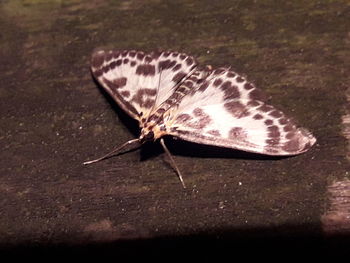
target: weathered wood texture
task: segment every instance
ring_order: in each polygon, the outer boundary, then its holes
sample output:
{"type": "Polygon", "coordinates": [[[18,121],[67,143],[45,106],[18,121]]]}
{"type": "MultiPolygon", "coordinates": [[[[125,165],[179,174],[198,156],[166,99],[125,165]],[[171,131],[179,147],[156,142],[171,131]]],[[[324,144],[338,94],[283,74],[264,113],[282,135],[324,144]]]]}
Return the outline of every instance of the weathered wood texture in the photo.
{"type": "Polygon", "coordinates": [[[349,85],[350,33],[350,14],[348,1],[107,1],[22,1],[16,0],[0,2],[0,83],[0,163],[0,242],[3,246],[27,244],[82,244],[120,242],[124,240],[154,240],[203,237],[233,239],[238,242],[263,237],[320,236],[322,232],[321,217],[327,210],[327,185],[348,175],[347,142],[342,135],[341,118],[346,105],[345,90],[349,85]],[[174,172],[166,161],[159,145],[147,145],[141,149],[86,167],[81,166],[83,161],[100,156],[113,147],[137,136],[137,125],[122,112],[109,97],[98,89],[89,72],[89,59],[92,51],[95,47],[180,50],[196,56],[202,64],[230,65],[272,96],[270,101],[313,132],[319,141],[307,154],[289,158],[275,159],[187,143],[177,140],[168,140],[169,147],[183,172],[188,188],[184,191],[174,172]]]}

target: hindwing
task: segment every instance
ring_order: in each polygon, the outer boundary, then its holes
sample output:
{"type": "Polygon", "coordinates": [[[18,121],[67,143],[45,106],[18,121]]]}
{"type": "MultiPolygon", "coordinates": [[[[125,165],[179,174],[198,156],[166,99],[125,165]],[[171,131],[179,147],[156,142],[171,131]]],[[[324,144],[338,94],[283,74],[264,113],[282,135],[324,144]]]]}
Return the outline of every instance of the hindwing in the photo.
{"type": "Polygon", "coordinates": [[[316,140],[306,129],[300,128],[288,117],[284,113],[272,106],[264,102],[264,94],[251,83],[241,76],[229,69],[221,68],[211,72],[205,79],[194,81],[192,91],[186,95],[172,112],[172,117],[170,121],[170,134],[192,142],[242,150],[250,152],[260,153],[270,155],[292,155],[301,153],[307,150],[314,144],[316,140]]]}

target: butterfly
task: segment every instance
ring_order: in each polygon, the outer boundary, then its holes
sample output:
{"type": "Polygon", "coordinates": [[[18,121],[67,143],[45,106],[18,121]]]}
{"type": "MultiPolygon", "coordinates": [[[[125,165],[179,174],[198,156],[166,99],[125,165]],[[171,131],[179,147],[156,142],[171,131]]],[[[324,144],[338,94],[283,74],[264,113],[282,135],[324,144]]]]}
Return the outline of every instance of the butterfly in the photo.
{"type": "Polygon", "coordinates": [[[95,160],[84,162],[90,164],[106,158],[132,144],[141,144],[145,142],[160,139],[160,143],[164,149],[178,175],[183,187],[185,187],[183,178],[172,156],[164,143],[163,136],[168,135],[174,136],[187,141],[202,144],[235,149],[255,153],[276,156],[285,156],[301,154],[311,148],[316,141],[315,137],[307,130],[296,125],[292,119],[288,117],[281,111],[265,102],[264,95],[256,86],[229,68],[220,68],[214,69],[209,66],[202,67],[198,66],[195,58],[184,53],[172,51],[156,51],[148,53],[134,50],[104,50],[98,49],[93,52],[91,62],[91,69],[93,76],[98,82],[127,114],[138,121],[141,132],[139,138],[131,140],[116,148],[111,152],[95,160]]]}

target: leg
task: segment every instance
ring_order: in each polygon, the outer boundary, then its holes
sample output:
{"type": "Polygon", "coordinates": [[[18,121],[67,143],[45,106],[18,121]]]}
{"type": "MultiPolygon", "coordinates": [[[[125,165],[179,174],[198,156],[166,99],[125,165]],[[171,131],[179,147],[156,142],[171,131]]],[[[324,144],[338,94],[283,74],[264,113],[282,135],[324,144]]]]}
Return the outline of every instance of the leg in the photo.
{"type": "Polygon", "coordinates": [[[164,142],[163,137],[162,139],[161,137],[160,142],[164,150],[168,156],[170,160],[171,164],[173,168],[176,172],[182,184],[183,188],[187,188],[186,187],[181,174],[172,156],[170,152],[167,148],[164,142]]]}
{"type": "Polygon", "coordinates": [[[138,139],[134,139],[129,141],[128,141],[122,145],[118,147],[117,147],[110,152],[103,156],[97,159],[89,161],[84,162],[83,164],[86,165],[100,161],[109,157],[113,154],[121,150],[127,146],[136,142],[140,143],[140,140],[138,139]]]}

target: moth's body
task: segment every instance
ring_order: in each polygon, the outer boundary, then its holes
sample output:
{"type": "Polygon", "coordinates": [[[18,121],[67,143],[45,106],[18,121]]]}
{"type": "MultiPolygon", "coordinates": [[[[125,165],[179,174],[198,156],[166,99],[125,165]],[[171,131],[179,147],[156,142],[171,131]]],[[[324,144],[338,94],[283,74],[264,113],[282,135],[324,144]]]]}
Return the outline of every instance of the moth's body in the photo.
{"type": "Polygon", "coordinates": [[[140,141],[149,141],[153,140],[154,141],[162,137],[168,133],[167,127],[163,120],[161,116],[158,116],[159,120],[158,118],[156,122],[145,123],[141,123],[141,129],[140,138],[139,136],[140,141]]]}
{"type": "MultiPolygon", "coordinates": [[[[151,138],[155,141],[165,135],[169,134],[169,130],[168,127],[171,127],[173,119],[171,118],[173,111],[177,109],[178,105],[183,97],[189,93],[191,89],[185,85],[180,85],[169,98],[165,101],[157,108],[149,114],[147,118],[145,117],[141,118],[140,123],[141,132],[140,139],[143,140],[143,138],[151,138]]],[[[194,72],[195,75],[199,74],[199,72],[194,72]]]]}
{"type": "MultiPolygon", "coordinates": [[[[228,68],[221,68],[213,70],[208,66],[201,69],[197,66],[194,58],[182,53],[169,51],[146,53],[134,50],[116,51],[96,50],[92,57],[92,73],[97,80],[124,110],[132,117],[139,121],[141,131],[140,138],[131,141],[143,142],[160,139],[165,135],[171,135],[193,142],[270,155],[295,155],[305,152],[317,141],[307,129],[297,127],[292,120],[283,113],[265,102],[264,97],[259,89],[242,77],[228,68]]],[[[170,154],[161,140],[164,149],[170,154]]]]}

